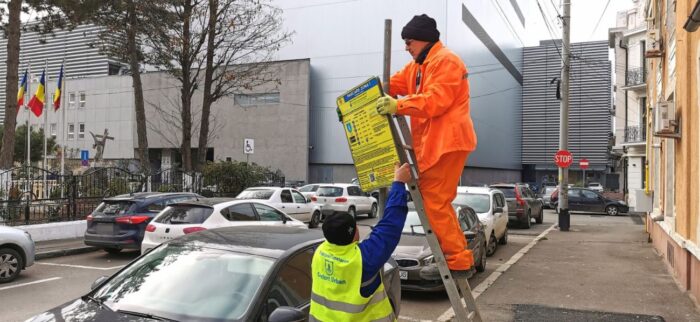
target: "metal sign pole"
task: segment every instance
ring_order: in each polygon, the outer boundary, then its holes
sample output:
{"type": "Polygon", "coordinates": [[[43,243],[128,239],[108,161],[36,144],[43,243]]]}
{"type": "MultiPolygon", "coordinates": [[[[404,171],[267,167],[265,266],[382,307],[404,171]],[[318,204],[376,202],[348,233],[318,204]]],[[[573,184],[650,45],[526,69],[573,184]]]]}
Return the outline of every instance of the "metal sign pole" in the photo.
{"type": "MultiPolygon", "coordinates": [[[[384,41],[383,64],[383,77],[384,93],[388,95],[390,88],[390,79],[391,57],[391,45],[392,23],[392,19],[385,19],[384,41]]],[[[378,217],[383,218],[384,209],[385,207],[388,194],[388,189],[384,187],[379,189],[378,212],[378,217]]]]}

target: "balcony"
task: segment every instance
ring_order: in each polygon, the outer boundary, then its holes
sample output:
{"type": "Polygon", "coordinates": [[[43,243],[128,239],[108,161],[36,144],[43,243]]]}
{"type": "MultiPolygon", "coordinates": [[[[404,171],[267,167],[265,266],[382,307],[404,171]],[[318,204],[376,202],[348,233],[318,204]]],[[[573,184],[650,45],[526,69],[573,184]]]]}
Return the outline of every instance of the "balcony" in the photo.
{"type": "Polygon", "coordinates": [[[644,67],[640,67],[627,70],[626,74],[625,87],[633,87],[645,84],[646,80],[646,72],[644,67]]]}
{"type": "Polygon", "coordinates": [[[636,125],[638,126],[626,126],[624,133],[624,144],[642,143],[646,143],[646,126],[636,125]]]}

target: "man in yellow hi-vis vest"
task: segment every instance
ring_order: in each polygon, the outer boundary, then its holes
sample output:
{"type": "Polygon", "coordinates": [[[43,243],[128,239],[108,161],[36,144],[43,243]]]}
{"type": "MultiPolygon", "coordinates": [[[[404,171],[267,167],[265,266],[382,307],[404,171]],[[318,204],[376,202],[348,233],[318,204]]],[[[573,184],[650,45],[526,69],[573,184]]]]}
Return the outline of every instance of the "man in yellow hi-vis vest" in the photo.
{"type": "Polygon", "coordinates": [[[397,317],[385,291],[382,279],[383,268],[398,244],[408,211],[405,185],[410,179],[409,165],[405,164],[400,167],[396,166],[394,182],[391,187],[383,217],[366,240],[359,242],[359,233],[354,218],[347,214],[335,214],[326,218],[322,227],[326,240],[317,248],[312,261],[312,286],[311,303],[309,321],[333,321],[334,322],[353,321],[395,321],[397,317]]]}

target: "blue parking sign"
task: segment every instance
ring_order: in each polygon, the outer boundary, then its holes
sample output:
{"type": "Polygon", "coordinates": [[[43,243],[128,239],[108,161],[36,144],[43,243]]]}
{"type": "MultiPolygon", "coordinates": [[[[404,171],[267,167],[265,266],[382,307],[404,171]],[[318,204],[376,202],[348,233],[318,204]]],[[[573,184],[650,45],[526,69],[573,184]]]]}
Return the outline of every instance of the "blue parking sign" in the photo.
{"type": "Polygon", "coordinates": [[[89,150],[81,150],[81,165],[84,166],[88,166],[89,164],[89,150]]]}

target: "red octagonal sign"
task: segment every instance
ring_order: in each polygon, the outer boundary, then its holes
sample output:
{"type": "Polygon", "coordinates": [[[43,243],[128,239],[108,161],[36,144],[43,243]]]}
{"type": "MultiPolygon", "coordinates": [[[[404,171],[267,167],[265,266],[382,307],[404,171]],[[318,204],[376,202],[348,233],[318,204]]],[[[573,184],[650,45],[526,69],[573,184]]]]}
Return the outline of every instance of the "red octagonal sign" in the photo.
{"type": "Polygon", "coordinates": [[[560,150],[554,155],[554,160],[557,166],[560,167],[565,168],[570,166],[573,162],[573,157],[571,153],[569,151],[565,150],[560,150]]]}

